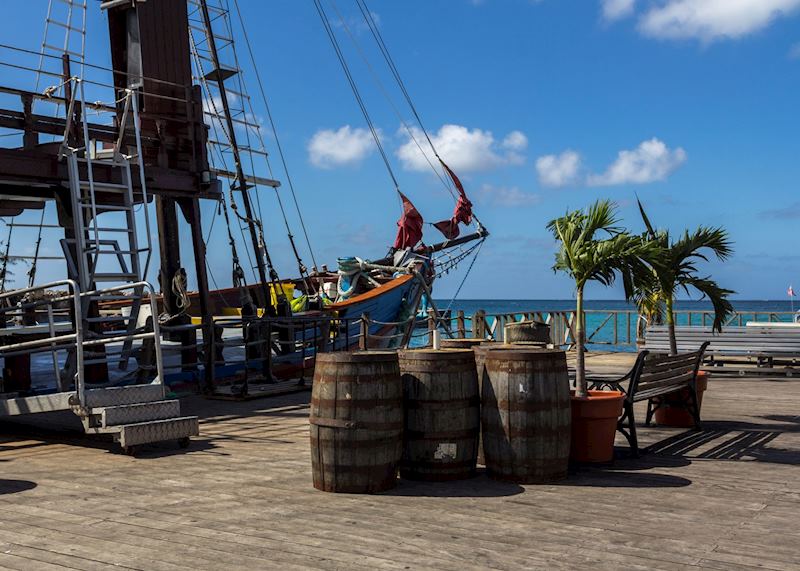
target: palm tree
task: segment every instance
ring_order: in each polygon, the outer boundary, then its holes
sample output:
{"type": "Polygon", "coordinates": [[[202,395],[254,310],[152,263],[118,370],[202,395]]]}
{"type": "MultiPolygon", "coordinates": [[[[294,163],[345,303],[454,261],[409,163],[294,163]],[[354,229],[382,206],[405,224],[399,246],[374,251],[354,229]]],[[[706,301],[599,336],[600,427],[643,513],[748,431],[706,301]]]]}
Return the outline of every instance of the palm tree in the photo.
{"type": "Polygon", "coordinates": [[[553,270],[565,272],[574,279],[576,287],[576,313],[574,326],[577,346],[576,365],[576,396],[585,397],[588,393],[585,375],[585,337],[583,304],[585,285],[592,280],[605,285],[611,285],[619,272],[624,278],[626,297],[631,298],[633,279],[647,274],[650,269],[641,261],[650,242],[638,236],[632,236],[619,228],[615,203],[601,199],[584,211],[576,210],[549,222],[548,228],[561,245],[556,255],[553,270]]]}
{"type": "Polygon", "coordinates": [[[668,329],[671,355],[677,354],[677,344],[675,330],[674,299],[677,292],[682,289],[688,293],[693,289],[711,301],[714,311],[713,330],[720,332],[727,317],[734,311],[728,297],[735,292],[721,287],[709,277],[698,277],[697,260],[708,261],[707,251],[722,262],[732,255],[732,244],[726,231],[720,227],[700,227],[692,232],[686,230],[679,239],[673,242],[668,231],[654,229],[640,201],[637,199],[642,219],[646,227],[645,237],[651,244],[645,259],[652,270],[648,275],[632,276],[635,301],[641,310],[663,305],[668,329]]]}

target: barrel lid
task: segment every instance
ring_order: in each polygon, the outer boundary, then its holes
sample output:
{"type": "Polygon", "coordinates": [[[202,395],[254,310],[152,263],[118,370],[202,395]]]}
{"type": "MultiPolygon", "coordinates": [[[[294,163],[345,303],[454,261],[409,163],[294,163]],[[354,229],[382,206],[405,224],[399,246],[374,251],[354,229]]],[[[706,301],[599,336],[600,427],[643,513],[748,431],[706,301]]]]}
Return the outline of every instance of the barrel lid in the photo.
{"type": "Polygon", "coordinates": [[[564,351],[558,349],[536,348],[517,347],[510,345],[486,349],[485,355],[486,360],[533,360],[536,356],[540,357],[544,355],[548,356],[565,355],[564,351]]]}
{"type": "Polygon", "coordinates": [[[400,359],[431,360],[459,360],[467,356],[471,357],[473,353],[472,349],[468,348],[442,348],[440,349],[423,348],[419,349],[410,349],[398,351],[400,359]]]}
{"type": "MultiPolygon", "coordinates": [[[[548,350],[545,343],[530,342],[512,343],[487,342],[471,349],[480,351],[501,350],[505,351],[514,350],[533,350],[537,351],[548,350]]],[[[553,351],[558,349],[549,349],[553,351]]]]}
{"type": "Polygon", "coordinates": [[[345,351],[326,353],[321,353],[316,356],[317,362],[397,362],[398,356],[397,351],[377,350],[367,350],[363,351],[357,351],[349,352],[345,351]]]}

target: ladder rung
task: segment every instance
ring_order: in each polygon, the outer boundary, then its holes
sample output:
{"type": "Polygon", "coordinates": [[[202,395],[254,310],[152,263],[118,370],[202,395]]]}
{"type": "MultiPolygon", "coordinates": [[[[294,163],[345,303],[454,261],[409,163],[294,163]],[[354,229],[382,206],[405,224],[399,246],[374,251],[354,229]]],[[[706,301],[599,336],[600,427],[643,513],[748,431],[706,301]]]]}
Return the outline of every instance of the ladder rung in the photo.
{"type": "Polygon", "coordinates": [[[117,281],[138,280],[138,275],[134,273],[97,273],[92,276],[94,281],[117,281]]]}
{"type": "Polygon", "coordinates": [[[132,211],[132,207],[126,206],[111,205],[101,204],[103,205],[97,204],[95,205],[83,203],[80,205],[84,208],[89,209],[96,208],[97,210],[108,211],[132,211]]]}
{"type": "Polygon", "coordinates": [[[88,298],[92,300],[113,301],[134,301],[138,298],[131,296],[121,295],[99,294],[93,295],[88,295],[84,297],[88,298]]]}
{"type": "Polygon", "coordinates": [[[85,321],[92,323],[112,323],[131,320],[131,316],[105,316],[101,317],[96,317],[86,318],[85,321]]]}
{"type": "Polygon", "coordinates": [[[54,46],[44,42],[43,47],[57,52],[69,54],[70,55],[83,60],[83,54],[68,49],[66,50],[61,47],[54,46]]]}
{"type": "Polygon", "coordinates": [[[100,227],[96,228],[94,227],[90,227],[86,229],[91,232],[111,232],[126,233],[131,234],[135,231],[129,228],[122,228],[100,227]]]}
{"type": "Polygon", "coordinates": [[[89,181],[80,181],[80,188],[89,188],[93,185],[96,189],[98,188],[102,189],[123,190],[127,190],[130,188],[126,185],[117,183],[95,182],[90,184],[89,181]]]}
{"type": "Polygon", "coordinates": [[[142,253],[146,251],[146,249],[130,250],[102,250],[104,249],[96,250],[93,246],[86,249],[87,252],[93,251],[96,255],[130,255],[142,253]]]}
{"type": "Polygon", "coordinates": [[[64,29],[82,34],[85,34],[85,29],[81,28],[77,28],[62,22],[55,20],[51,18],[47,18],[46,21],[47,23],[55,25],[64,29]]]}
{"type": "MultiPolygon", "coordinates": [[[[105,166],[112,166],[121,167],[125,166],[125,162],[119,162],[119,161],[100,158],[92,158],[91,161],[92,164],[99,164],[105,166]]],[[[75,157],[75,160],[82,163],[88,163],[89,159],[82,157],[75,157]]],[[[133,158],[137,155],[132,155],[131,158],[133,158]]]]}

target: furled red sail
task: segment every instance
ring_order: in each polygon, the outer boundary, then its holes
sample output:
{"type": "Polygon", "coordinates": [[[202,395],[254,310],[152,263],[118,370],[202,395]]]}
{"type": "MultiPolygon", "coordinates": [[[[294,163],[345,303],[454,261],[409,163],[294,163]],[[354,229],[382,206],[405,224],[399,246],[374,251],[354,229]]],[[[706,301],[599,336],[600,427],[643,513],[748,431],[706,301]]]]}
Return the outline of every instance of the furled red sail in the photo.
{"type": "Polygon", "coordinates": [[[403,213],[397,222],[398,230],[394,246],[395,249],[401,249],[412,248],[421,240],[423,231],[423,218],[411,201],[405,195],[398,191],[402,200],[403,206],[403,213]]]}
{"type": "Polygon", "coordinates": [[[447,220],[440,221],[433,224],[448,240],[458,237],[460,232],[458,223],[468,224],[472,222],[472,204],[467,197],[465,191],[461,182],[454,172],[440,159],[440,162],[452,180],[459,193],[459,196],[452,218],[447,220]]]}

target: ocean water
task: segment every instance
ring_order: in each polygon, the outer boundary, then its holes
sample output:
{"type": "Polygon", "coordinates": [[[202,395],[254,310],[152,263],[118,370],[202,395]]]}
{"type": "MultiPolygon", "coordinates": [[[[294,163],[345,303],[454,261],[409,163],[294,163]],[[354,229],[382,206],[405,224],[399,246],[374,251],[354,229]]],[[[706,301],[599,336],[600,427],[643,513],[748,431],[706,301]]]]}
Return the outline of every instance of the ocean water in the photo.
{"type": "MultiPolygon", "coordinates": [[[[630,336],[627,331],[628,323],[627,319],[619,318],[615,327],[613,318],[606,321],[610,312],[621,311],[637,311],[634,305],[622,300],[587,300],[584,305],[587,312],[586,324],[587,334],[594,334],[593,339],[596,343],[588,346],[609,349],[616,339],[618,344],[612,347],[618,350],[635,350],[635,344],[626,342],[629,338],[635,341],[636,318],[632,317],[630,324],[630,336]]],[[[575,309],[575,300],[463,300],[451,301],[447,300],[436,300],[436,306],[441,311],[450,308],[453,315],[461,309],[467,317],[482,309],[487,315],[531,312],[570,311],[575,309]]],[[[751,300],[733,300],[733,306],[737,313],[730,325],[743,325],[748,321],[792,321],[793,303],[788,300],[769,300],[765,301],[751,300]]],[[[701,325],[702,313],[714,310],[709,301],[696,301],[680,300],[676,303],[677,321],[679,325],[688,325],[689,316],[686,312],[698,312],[692,315],[692,325],[701,325]]],[[[794,304],[794,310],[800,310],[800,301],[794,304]]],[[[711,318],[707,317],[706,325],[711,325],[711,318]]],[[[468,329],[471,322],[467,322],[468,329]]]]}

